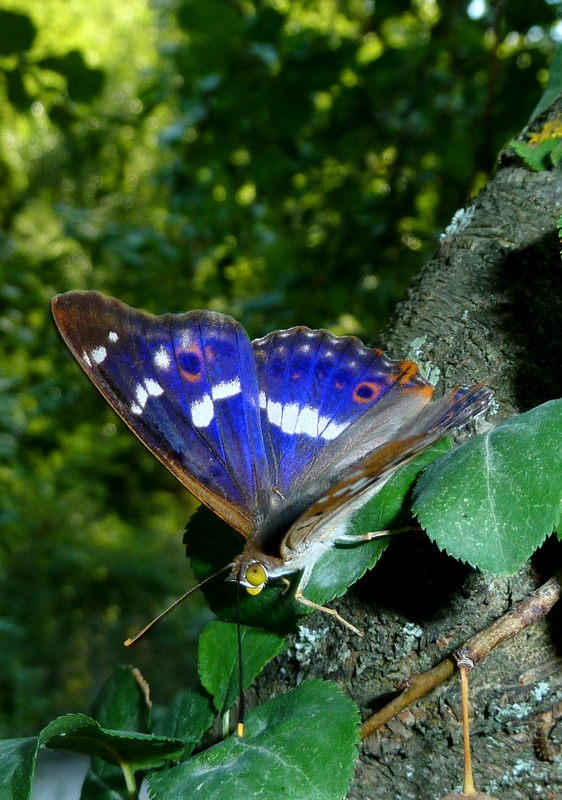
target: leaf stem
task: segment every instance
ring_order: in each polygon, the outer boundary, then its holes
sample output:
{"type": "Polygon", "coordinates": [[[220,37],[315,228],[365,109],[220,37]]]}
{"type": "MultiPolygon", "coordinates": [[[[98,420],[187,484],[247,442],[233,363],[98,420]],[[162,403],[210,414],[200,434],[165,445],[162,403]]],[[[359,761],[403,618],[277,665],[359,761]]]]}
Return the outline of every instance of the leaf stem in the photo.
{"type": "MultiPolygon", "coordinates": [[[[459,649],[466,653],[474,663],[484,659],[495,647],[543,618],[562,596],[562,568],[540,587],[484,630],[474,635],[459,649]]],[[[361,739],[365,739],[416,700],[423,696],[450,677],[456,669],[455,656],[451,655],[427,672],[412,675],[404,684],[405,688],[400,695],[364,722],[360,731],[361,739]]]]}
{"type": "Polygon", "coordinates": [[[129,800],[138,800],[138,792],[134,772],[129,764],[125,763],[120,763],[121,768],[124,776],[127,789],[128,793],[129,800]]]}

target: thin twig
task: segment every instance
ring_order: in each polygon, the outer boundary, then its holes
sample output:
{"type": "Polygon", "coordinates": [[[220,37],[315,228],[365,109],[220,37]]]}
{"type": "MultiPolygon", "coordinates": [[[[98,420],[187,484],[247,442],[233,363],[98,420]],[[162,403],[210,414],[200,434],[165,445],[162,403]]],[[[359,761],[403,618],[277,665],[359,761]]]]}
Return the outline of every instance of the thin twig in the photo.
{"type": "Polygon", "coordinates": [[[476,790],[474,785],[470,743],[469,718],[468,709],[469,702],[468,679],[468,671],[475,665],[469,666],[468,659],[459,659],[457,663],[460,674],[461,684],[462,711],[463,725],[463,742],[464,764],[463,794],[469,796],[476,795],[476,790]]]}
{"type": "MultiPolygon", "coordinates": [[[[485,658],[495,647],[543,618],[562,596],[562,568],[544,584],[484,630],[472,637],[459,649],[468,655],[475,663],[485,658]]],[[[423,696],[450,677],[456,669],[456,659],[451,655],[431,669],[424,673],[412,675],[407,682],[407,687],[404,692],[363,723],[360,733],[363,740],[373,733],[416,700],[423,696]]]]}

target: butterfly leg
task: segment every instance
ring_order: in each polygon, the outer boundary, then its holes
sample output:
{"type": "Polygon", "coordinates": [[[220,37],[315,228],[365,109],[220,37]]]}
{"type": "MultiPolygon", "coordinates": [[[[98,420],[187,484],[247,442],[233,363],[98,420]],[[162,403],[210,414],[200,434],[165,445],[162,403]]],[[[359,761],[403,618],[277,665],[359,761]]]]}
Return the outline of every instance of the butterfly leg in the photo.
{"type": "Polygon", "coordinates": [[[312,601],[303,595],[303,590],[310,576],[312,569],[310,568],[305,568],[302,575],[294,595],[295,600],[310,608],[327,613],[339,620],[338,621],[358,635],[363,636],[362,632],[338,613],[335,609],[318,604],[312,601]]]}

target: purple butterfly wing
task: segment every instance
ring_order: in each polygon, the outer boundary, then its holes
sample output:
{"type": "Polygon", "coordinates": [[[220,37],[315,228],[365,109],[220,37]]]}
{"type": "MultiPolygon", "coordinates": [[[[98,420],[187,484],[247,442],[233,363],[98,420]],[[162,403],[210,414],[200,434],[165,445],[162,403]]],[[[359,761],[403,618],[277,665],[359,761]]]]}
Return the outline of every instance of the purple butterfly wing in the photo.
{"type": "Polygon", "coordinates": [[[176,315],[168,314],[156,317],[129,307],[119,301],[96,292],[71,292],[54,298],[52,305],[56,323],[67,345],[94,383],[130,428],[190,491],[246,537],[260,522],[260,515],[266,513],[271,495],[267,458],[260,421],[258,386],[251,344],[244,329],[229,316],[207,311],[197,311],[176,315]]]}
{"type": "MultiPolygon", "coordinates": [[[[335,482],[334,472],[347,450],[353,452],[365,427],[371,428],[363,448],[371,450],[382,440],[390,437],[404,420],[417,413],[430,401],[432,386],[421,377],[415,364],[410,361],[391,361],[379,350],[367,348],[355,337],[337,337],[327,331],[298,327],[283,331],[277,331],[252,343],[255,353],[262,414],[262,423],[273,483],[284,497],[289,497],[295,486],[303,481],[314,482],[316,491],[335,482]],[[358,422],[368,418],[368,427],[358,422]]],[[[353,457],[356,461],[362,452],[356,451],[353,457]]]]}

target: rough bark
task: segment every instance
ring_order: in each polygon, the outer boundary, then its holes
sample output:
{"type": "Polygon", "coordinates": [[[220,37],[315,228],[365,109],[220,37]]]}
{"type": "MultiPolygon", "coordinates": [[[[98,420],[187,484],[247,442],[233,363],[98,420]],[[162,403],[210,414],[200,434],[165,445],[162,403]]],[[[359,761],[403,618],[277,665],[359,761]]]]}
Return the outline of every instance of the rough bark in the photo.
{"type": "MultiPolygon", "coordinates": [[[[562,170],[532,171],[512,155],[503,154],[488,185],[455,219],[443,236],[437,253],[416,280],[400,307],[383,343],[391,357],[403,356],[415,338],[424,337],[420,356],[437,364],[442,373],[437,394],[457,384],[485,381],[495,388],[499,409],[490,424],[562,394],[562,270],[556,224],[562,212],[562,170]]],[[[364,718],[395,696],[397,683],[436,664],[544,582],[562,563],[562,547],[552,538],[522,571],[510,580],[482,574],[442,554],[421,534],[404,534],[386,552],[376,568],[334,605],[366,634],[361,639],[320,613],[309,617],[287,653],[269,667],[256,688],[261,701],[306,679],[324,677],[337,680],[360,706],[364,718]]],[[[475,785],[501,798],[530,800],[562,798],[562,612],[557,605],[547,617],[496,649],[470,673],[475,785]]],[[[459,682],[456,675],[363,742],[354,783],[348,796],[354,800],[436,800],[462,784],[461,716],[459,682]]],[[[556,102],[532,126],[537,128],[562,114],[562,102],[556,102]]]]}

